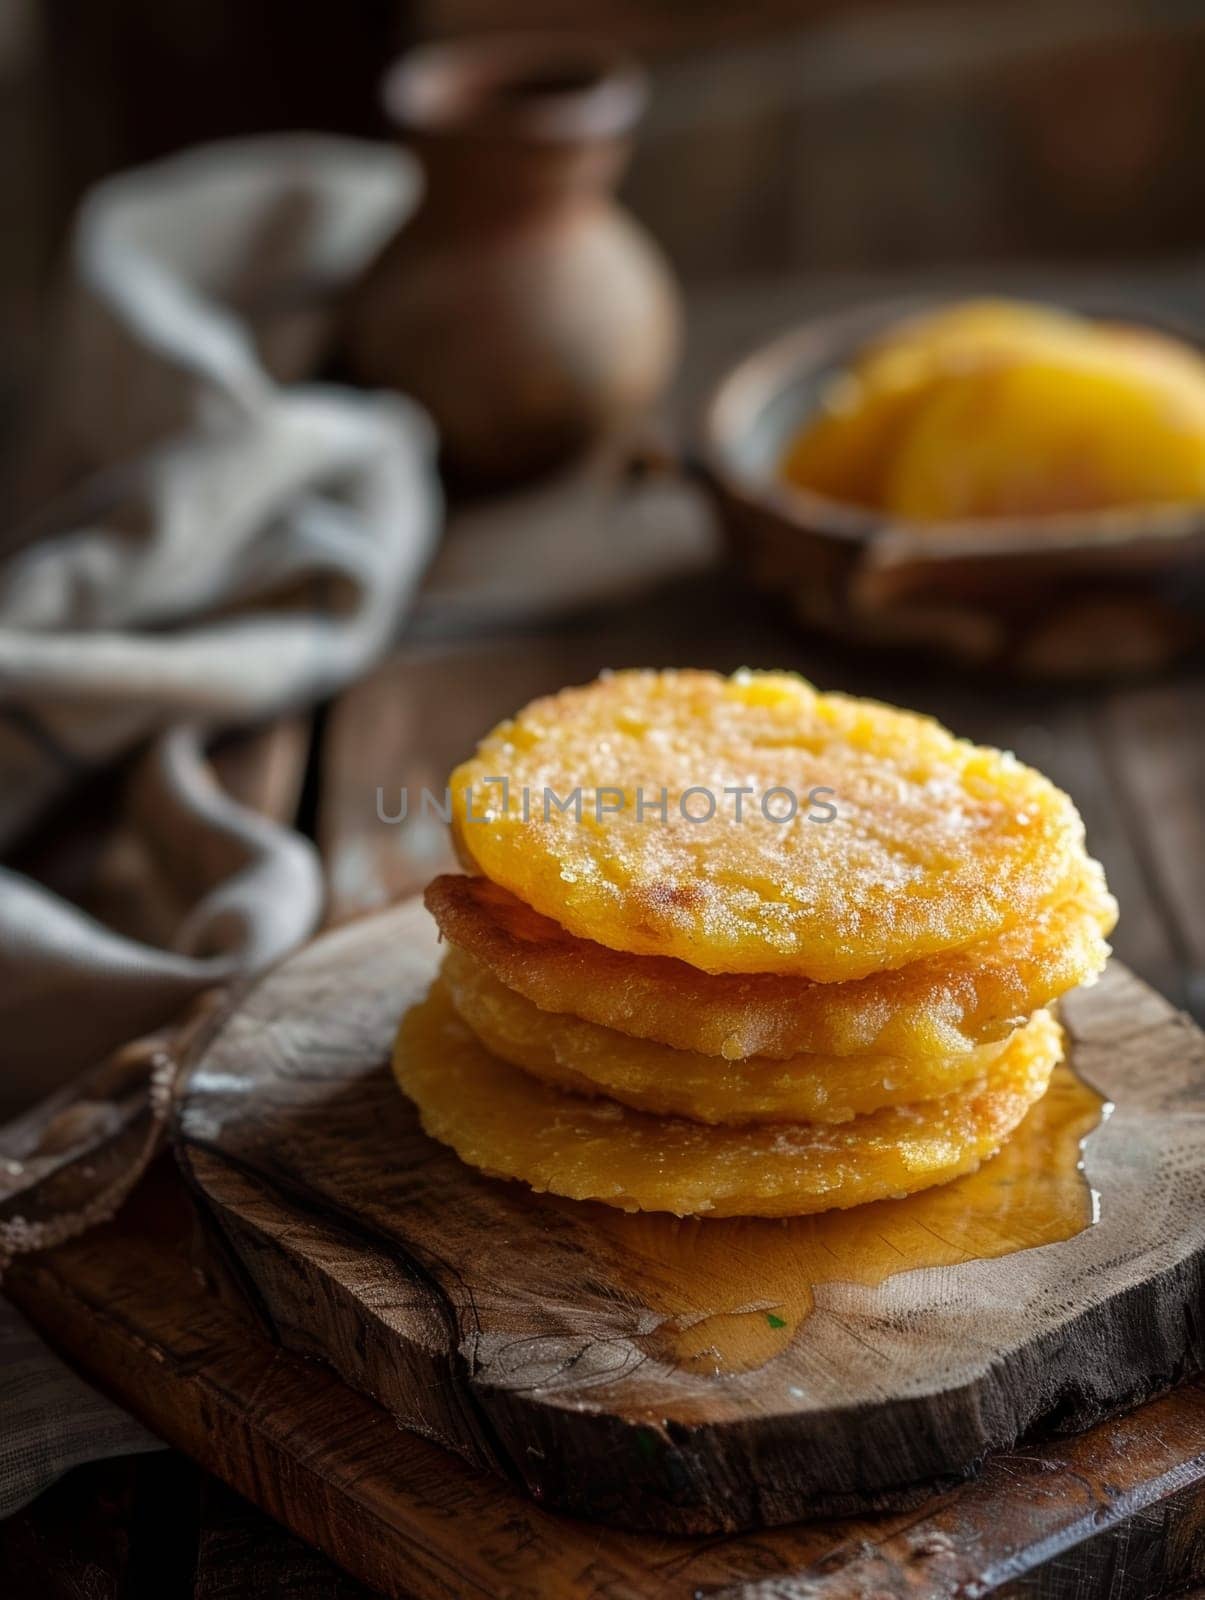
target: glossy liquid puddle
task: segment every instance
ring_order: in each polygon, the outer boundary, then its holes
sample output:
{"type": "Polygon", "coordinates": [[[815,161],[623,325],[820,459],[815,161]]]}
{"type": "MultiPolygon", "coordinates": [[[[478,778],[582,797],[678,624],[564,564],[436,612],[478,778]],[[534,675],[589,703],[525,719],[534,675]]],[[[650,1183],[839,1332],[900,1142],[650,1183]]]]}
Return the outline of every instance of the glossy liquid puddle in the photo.
{"type": "Polygon", "coordinates": [[[790,1220],[728,1219],[678,1219],[659,1214],[609,1214],[598,1220],[625,1261],[625,1272],[662,1317],[647,1343],[656,1356],[684,1369],[717,1374],[755,1369],[787,1348],[813,1309],[815,1288],[832,1282],[874,1286],[899,1273],[993,1258],[1069,1239],[1096,1221],[1096,1198],[1082,1172],[1081,1145],[1111,1108],[1065,1064],[1056,1068],[1050,1087],[1000,1154],[971,1175],[907,1198],[790,1220]]]}

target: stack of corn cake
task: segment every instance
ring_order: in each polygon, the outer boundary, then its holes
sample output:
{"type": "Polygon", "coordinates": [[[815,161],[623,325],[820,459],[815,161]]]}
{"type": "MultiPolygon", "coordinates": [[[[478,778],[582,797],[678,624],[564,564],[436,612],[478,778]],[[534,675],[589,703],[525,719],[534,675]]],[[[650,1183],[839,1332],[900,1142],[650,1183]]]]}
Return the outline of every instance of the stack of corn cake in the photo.
{"type": "Polygon", "coordinates": [[[683,1215],[791,1216],[904,1195],[967,1173],[996,1152],[1045,1091],[1064,1046],[1051,1003],[1104,967],[1116,909],[1069,797],[1009,754],[963,742],[924,716],[816,689],[790,674],[631,671],[536,701],[490,734],[450,779],[455,843],[469,875],[437,877],[425,898],[447,945],[441,971],[426,998],[401,1020],[394,1066],[427,1131],[480,1171],[574,1199],[683,1215]]]}

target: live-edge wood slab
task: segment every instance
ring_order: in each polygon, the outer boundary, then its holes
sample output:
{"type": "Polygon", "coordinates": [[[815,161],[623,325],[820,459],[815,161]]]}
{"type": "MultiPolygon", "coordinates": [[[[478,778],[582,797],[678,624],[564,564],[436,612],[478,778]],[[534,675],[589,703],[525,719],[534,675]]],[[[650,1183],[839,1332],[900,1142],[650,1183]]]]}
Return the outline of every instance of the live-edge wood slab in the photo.
{"type": "Polygon", "coordinates": [[[302,1360],[273,1341],[251,1316],[211,1253],[190,1246],[191,1211],[168,1166],[151,1172],[117,1221],[47,1253],[16,1262],[5,1286],[51,1342],[150,1426],[377,1591],[398,1600],[982,1600],[1151,1600],[1157,1595],[1187,1596],[1205,1575],[1205,1382],[1198,1380],[1085,1433],[989,1458],[980,1477],[909,1512],[693,1540],[604,1529],[548,1512],[492,1474],[477,1471],[395,1424],[386,1412],[346,1386],[323,1364],[302,1360]]]}
{"type": "MultiPolygon", "coordinates": [[[[1119,965],[1064,1008],[1077,1070],[1118,1106],[1085,1147],[1085,1178],[1100,1195],[1100,1221],[1060,1244],[893,1277],[874,1288],[835,1281],[817,1288],[813,1313],[760,1361],[734,1370],[677,1359],[663,1329],[746,1312],[772,1327],[762,1283],[740,1284],[740,1245],[700,1274],[697,1304],[667,1308],[657,1297],[658,1256],[707,1250],[711,1222],[635,1217],[570,1203],[477,1175],[424,1135],[385,1064],[400,1012],[426,989],[437,960],[436,935],[422,907],[413,902],[327,935],[283,965],[240,1005],[191,1074],[177,1119],[183,1165],[227,1237],[263,1310],[285,1345],[322,1359],[411,1428],[519,1484],[545,1503],[602,1521],[682,1532],[760,1526],[889,1504],[972,1470],[988,1450],[1009,1446],[1039,1422],[1079,1429],[1186,1376],[1205,1358],[1205,1037],[1119,965]]],[[[745,1224],[785,1243],[794,1224],[745,1224]]],[[[760,1273],[766,1261],[764,1236],[751,1253],[760,1273]]]]}

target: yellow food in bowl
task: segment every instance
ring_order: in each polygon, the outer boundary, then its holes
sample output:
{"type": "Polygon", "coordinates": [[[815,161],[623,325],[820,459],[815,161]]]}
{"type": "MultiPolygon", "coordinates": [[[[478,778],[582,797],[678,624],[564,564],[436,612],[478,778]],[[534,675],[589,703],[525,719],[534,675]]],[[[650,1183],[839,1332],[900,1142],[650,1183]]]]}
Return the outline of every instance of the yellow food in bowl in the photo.
{"type": "Polygon", "coordinates": [[[1189,346],[1147,330],[1091,320],[1045,307],[986,301],[967,303],[901,322],[861,352],[829,386],[817,412],[787,449],[781,473],[794,486],[908,519],[931,522],[1044,515],[1205,501],[1205,361],[1189,346]]]}

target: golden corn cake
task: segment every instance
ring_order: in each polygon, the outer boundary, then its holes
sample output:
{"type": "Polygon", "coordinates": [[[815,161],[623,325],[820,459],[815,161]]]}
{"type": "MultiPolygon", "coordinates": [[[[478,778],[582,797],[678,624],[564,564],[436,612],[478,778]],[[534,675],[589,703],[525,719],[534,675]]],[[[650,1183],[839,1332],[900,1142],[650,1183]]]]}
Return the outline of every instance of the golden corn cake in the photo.
{"type": "Polygon", "coordinates": [[[580,938],[634,955],[672,957],[706,973],[789,975],[845,983],[962,947],[1030,920],[1068,879],[1082,849],[1083,828],[1072,802],[1047,779],[1005,753],[957,739],[929,718],[837,694],[821,694],[800,679],[785,674],[632,671],[536,701],[492,732],[452,777],[453,829],[461,856],[477,870],[580,938]],[[542,802],[549,793],[564,802],[579,790],[584,804],[565,809],[542,802]],[[663,799],[664,820],[648,814],[663,799]]]}
{"type": "Polygon", "coordinates": [[[1007,1039],[956,1056],[894,1056],[870,1053],[847,1056],[801,1055],[781,1061],[755,1058],[734,1062],[631,1037],[572,1016],[542,1011],[494,977],[484,965],[453,947],[445,959],[440,977],[458,1014],[489,1052],[549,1083],[584,1094],[605,1095],[636,1109],[714,1124],[802,1121],[837,1124],[891,1105],[936,1098],[985,1075],[1007,1046],[1007,1039]]]}
{"type": "Polygon", "coordinates": [[[632,1210],[663,1211],[681,1215],[766,1216],[799,1215],[912,1193],[969,1172],[997,1150],[1044,1091],[1061,1050],[1059,1027],[1046,1015],[1016,1034],[983,1079],[931,1102],[886,1109],[838,1126],[798,1123],[723,1128],[632,1110],[613,1100],[583,1097],[547,1084],[489,1054],[457,1014],[438,979],[424,1002],[412,1008],[401,1021],[393,1064],[400,1086],[416,1105],[425,1131],[488,1176],[521,1180],[535,1190],[632,1210]]]}
{"type": "Polygon", "coordinates": [[[543,1011],[571,1014],[603,1027],[677,1049],[737,1060],[754,1055],[782,1060],[804,1053],[844,1056],[867,1051],[904,1056],[955,1056],[1002,1037],[1021,1021],[1104,969],[1117,910],[1097,863],[1082,862],[1071,890],[1036,913],[1030,921],[962,949],[840,985],[774,975],[708,975],[674,958],[630,956],[573,935],[486,878],[448,875],[433,879],[424,898],[444,937],[480,961],[502,983],[543,1011]]]}

